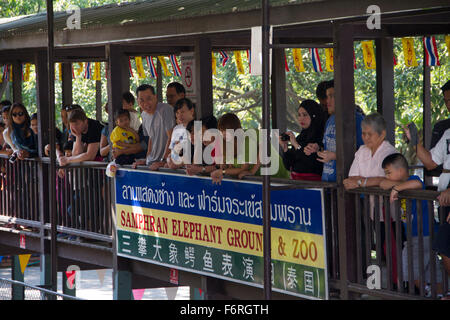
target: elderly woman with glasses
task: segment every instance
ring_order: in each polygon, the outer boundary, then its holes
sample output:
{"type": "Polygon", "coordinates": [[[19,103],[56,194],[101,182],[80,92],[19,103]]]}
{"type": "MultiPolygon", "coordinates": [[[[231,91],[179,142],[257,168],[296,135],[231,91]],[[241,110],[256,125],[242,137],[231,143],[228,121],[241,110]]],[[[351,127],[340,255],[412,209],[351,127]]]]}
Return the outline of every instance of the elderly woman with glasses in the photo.
{"type": "Polygon", "coordinates": [[[13,160],[16,156],[20,160],[24,160],[25,158],[38,157],[38,146],[37,135],[31,130],[30,126],[31,120],[29,115],[26,109],[22,103],[14,103],[11,107],[9,116],[8,129],[11,134],[12,141],[17,148],[19,150],[12,155],[13,160]]]}

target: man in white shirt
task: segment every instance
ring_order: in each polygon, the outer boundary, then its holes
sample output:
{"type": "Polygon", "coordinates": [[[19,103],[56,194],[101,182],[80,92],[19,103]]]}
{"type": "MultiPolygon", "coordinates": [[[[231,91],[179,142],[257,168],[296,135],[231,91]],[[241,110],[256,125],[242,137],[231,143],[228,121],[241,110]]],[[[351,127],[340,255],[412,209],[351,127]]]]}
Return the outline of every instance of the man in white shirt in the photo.
{"type": "Polygon", "coordinates": [[[159,168],[161,163],[165,163],[167,157],[169,153],[167,146],[167,142],[170,136],[175,123],[173,109],[169,104],[158,102],[155,90],[151,85],[143,84],[138,87],[136,91],[138,103],[139,106],[142,110],[142,123],[144,136],[148,136],[148,143],[146,159],[136,161],[133,166],[145,164],[149,166],[153,170],[159,168]]]}

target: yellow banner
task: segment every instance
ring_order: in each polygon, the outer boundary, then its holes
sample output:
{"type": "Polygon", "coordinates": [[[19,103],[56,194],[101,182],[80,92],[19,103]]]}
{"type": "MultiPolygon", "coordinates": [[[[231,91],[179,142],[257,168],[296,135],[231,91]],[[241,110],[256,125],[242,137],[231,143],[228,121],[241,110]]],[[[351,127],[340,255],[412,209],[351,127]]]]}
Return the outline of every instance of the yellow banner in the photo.
{"type": "Polygon", "coordinates": [[[293,50],[292,48],[292,53],[294,61],[294,65],[297,72],[305,72],[305,69],[303,64],[302,57],[301,49],[299,48],[294,48],[293,50]]]}
{"type": "Polygon", "coordinates": [[[79,77],[84,70],[84,63],[80,62],[77,63],[78,67],[76,72],[76,76],[79,77]]]}
{"type": "Polygon", "coordinates": [[[211,52],[212,66],[212,74],[215,75],[216,75],[217,64],[215,56],[213,52],[211,52]]]}
{"type": "Polygon", "coordinates": [[[244,74],[244,68],[240,51],[234,51],[234,55],[237,69],[238,70],[238,74],[244,74]]]}
{"type": "MultiPolygon", "coordinates": [[[[263,234],[262,226],[225,220],[158,210],[117,204],[117,229],[145,235],[157,237],[225,250],[263,257],[263,234]]],[[[324,237],[320,235],[275,228],[271,228],[272,245],[272,259],[301,264],[318,268],[325,268],[325,258],[324,237]]]]}
{"type": "Polygon", "coordinates": [[[448,56],[450,56],[450,35],[446,35],[445,38],[445,40],[447,48],[448,56]]]}
{"type": "Polygon", "coordinates": [[[374,50],[372,41],[362,41],[361,43],[363,52],[364,64],[367,69],[375,69],[376,67],[376,63],[374,50]]]}
{"type": "Polygon", "coordinates": [[[334,53],[333,48],[325,48],[326,62],[326,70],[330,72],[333,72],[334,70],[334,53]]]}
{"type": "Polygon", "coordinates": [[[142,57],[135,57],[135,59],[136,67],[139,79],[145,79],[146,77],[146,76],[142,61],[142,57]]]}
{"type": "Polygon", "coordinates": [[[55,78],[56,80],[60,80],[61,82],[62,78],[62,64],[60,63],[56,63],[56,67],[55,78]]]}
{"type": "Polygon", "coordinates": [[[402,42],[404,54],[405,63],[407,67],[414,67],[418,66],[418,65],[415,54],[414,43],[414,39],[412,38],[402,38],[402,42]]]}
{"type": "Polygon", "coordinates": [[[31,64],[30,63],[26,63],[25,66],[23,79],[25,83],[26,82],[29,81],[30,75],[31,64]]]}
{"type": "Polygon", "coordinates": [[[22,274],[23,274],[27,266],[29,260],[31,256],[31,254],[22,254],[24,255],[19,255],[19,261],[22,274]]]}
{"type": "Polygon", "coordinates": [[[99,62],[95,62],[94,65],[94,71],[92,79],[96,81],[100,81],[101,79],[101,63],[99,62]]]}
{"type": "Polygon", "coordinates": [[[162,68],[165,76],[170,76],[172,75],[168,69],[165,59],[165,57],[163,56],[158,56],[158,60],[160,61],[161,65],[162,68]]]}

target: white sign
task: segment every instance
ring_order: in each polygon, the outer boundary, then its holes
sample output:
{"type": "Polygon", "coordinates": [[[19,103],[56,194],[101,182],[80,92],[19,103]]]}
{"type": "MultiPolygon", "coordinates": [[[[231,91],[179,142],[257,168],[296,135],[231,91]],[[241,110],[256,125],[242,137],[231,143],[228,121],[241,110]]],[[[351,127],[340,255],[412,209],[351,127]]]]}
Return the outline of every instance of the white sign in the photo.
{"type": "Polygon", "coordinates": [[[196,95],[197,91],[196,88],[195,65],[195,56],[194,52],[182,52],[180,56],[181,57],[182,71],[182,83],[185,88],[186,92],[186,98],[188,98],[195,103],[196,101],[196,95]]]}
{"type": "MultiPolygon", "coordinates": [[[[251,75],[262,75],[262,26],[251,27],[251,75]]],[[[271,76],[272,70],[272,49],[269,49],[269,72],[271,76]]],[[[270,26],[269,37],[269,44],[272,44],[272,33],[274,27],[270,26]]]]}

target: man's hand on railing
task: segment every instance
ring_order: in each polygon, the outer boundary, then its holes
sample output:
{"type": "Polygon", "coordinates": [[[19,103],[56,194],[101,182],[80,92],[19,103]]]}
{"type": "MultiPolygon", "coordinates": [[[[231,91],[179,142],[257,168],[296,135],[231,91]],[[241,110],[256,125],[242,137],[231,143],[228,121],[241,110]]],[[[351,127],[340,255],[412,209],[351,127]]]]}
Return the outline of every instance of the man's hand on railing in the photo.
{"type": "Polygon", "coordinates": [[[65,165],[69,164],[69,162],[66,156],[60,156],[58,159],[59,165],[62,166],[67,166],[65,165]]]}
{"type": "Polygon", "coordinates": [[[57,172],[58,177],[62,179],[63,177],[64,179],[65,174],[65,170],[63,169],[58,169],[57,172]]]}
{"type": "Polygon", "coordinates": [[[20,160],[24,160],[30,156],[28,155],[30,155],[28,151],[21,149],[23,150],[20,150],[17,154],[17,158],[20,160]]]}
{"type": "Polygon", "coordinates": [[[142,160],[138,160],[133,163],[132,166],[133,169],[137,169],[135,168],[140,165],[144,165],[146,164],[146,160],[144,159],[140,159],[142,160]]]}
{"type": "Polygon", "coordinates": [[[441,206],[449,206],[450,204],[450,189],[446,189],[446,190],[441,192],[439,196],[437,198],[441,206]]]}

